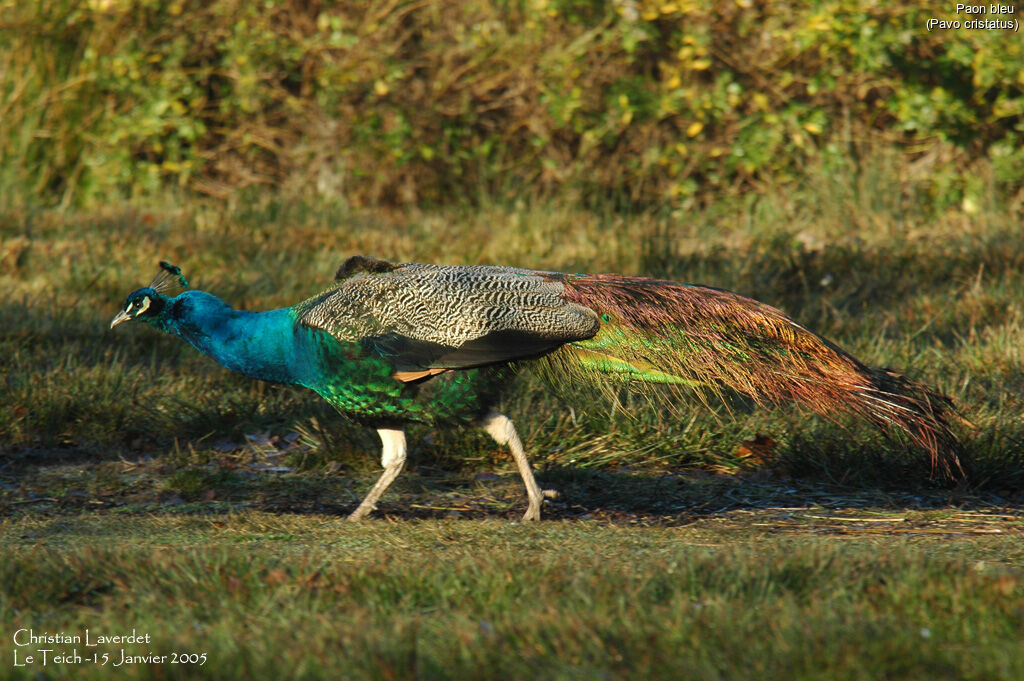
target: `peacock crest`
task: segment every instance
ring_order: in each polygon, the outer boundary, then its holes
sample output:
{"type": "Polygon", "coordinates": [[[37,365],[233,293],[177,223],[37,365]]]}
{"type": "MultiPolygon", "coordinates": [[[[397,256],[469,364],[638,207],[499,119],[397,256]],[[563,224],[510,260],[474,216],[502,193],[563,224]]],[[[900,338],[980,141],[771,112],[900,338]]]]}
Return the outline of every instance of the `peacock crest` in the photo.
{"type": "Polygon", "coordinates": [[[150,288],[159,293],[165,295],[170,291],[176,291],[183,290],[188,288],[188,283],[180,268],[165,261],[160,261],[159,265],[161,269],[150,285],[150,288]]]}

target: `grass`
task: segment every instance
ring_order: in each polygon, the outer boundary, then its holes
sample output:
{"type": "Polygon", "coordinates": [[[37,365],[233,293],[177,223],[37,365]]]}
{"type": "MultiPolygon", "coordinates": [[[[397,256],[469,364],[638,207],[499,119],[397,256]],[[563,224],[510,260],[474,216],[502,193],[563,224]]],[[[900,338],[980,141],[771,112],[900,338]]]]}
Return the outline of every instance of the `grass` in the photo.
{"type": "MultiPolygon", "coordinates": [[[[207,654],[205,665],[50,666],[45,676],[52,678],[341,678],[377,679],[803,678],[1020,678],[1019,632],[1024,623],[1024,581],[1020,537],[947,528],[937,535],[922,532],[818,535],[780,531],[777,511],[721,516],[684,527],[664,528],[562,520],[529,527],[497,520],[381,522],[352,526],[336,516],[245,513],[217,515],[142,516],[117,524],[95,514],[10,520],[3,524],[3,544],[15,551],[0,569],[0,599],[9,629],[106,635],[132,629],[152,636],[150,645],[106,645],[92,649],[112,656],[183,653],[207,654]]],[[[32,678],[38,667],[15,670],[13,678],[32,678]]]]}
{"type": "Polygon", "coordinates": [[[1019,635],[1024,622],[1023,516],[1024,486],[1024,255],[1020,249],[1021,207],[990,200],[964,211],[929,213],[920,198],[901,194],[895,171],[883,164],[864,174],[819,170],[800,188],[690,214],[602,212],[537,201],[390,213],[269,199],[231,206],[190,201],[76,213],[0,212],[0,352],[3,389],[0,401],[0,612],[7,642],[0,674],[21,678],[107,678],[110,667],[9,667],[12,631],[149,632],[153,644],[123,646],[128,654],[207,652],[205,666],[138,664],[117,669],[118,678],[521,678],[1023,678],[1019,635]],[[375,478],[378,442],[308,393],[254,382],[221,370],[180,342],[144,328],[106,329],[126,293],[149,282],[161,258],[180,264],[193,284],[250,310],[288,305],[320,289],[343,258],[353,253],[431,262],[488,262],[573,271],[640,273],[726,287],[774,304],[871,364],[896,367],[952,396],[969,422],[956,426],[975,469],[959,486],[930,478],[922,455],[855,422],[830,423],[788,407],[762,412],[742,402],[675,409],[558,402],[538,379],[524,374],[502,406],[516,420],[543,486],[559,490],[538,527],[515,523],[526,502],[509,457],[478,433],[410,431],[411,467],[383,500],[378,520],[356,527],[342,521],[375,478]]]}

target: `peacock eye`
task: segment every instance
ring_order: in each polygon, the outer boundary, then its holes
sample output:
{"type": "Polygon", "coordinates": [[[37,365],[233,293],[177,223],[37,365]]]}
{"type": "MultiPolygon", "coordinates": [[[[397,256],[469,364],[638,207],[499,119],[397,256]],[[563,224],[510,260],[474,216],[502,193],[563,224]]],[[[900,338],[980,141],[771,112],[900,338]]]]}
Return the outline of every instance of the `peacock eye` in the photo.
{"type": "Polygon", "coordinates": [[[142,298],[135,300],[132,305],[132,309],[137,311],[135,314],[136,317],[146,311],[150,307],[150,297],[146,296],[142,298]]]}

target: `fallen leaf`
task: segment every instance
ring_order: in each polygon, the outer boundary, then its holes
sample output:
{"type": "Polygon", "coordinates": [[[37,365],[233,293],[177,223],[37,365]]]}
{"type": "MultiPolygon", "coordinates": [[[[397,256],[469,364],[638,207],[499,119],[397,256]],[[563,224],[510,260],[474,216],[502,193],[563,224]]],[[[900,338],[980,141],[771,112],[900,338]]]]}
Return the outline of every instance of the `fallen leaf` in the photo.
{"type": "Polygon", "coordinates": [[[770,461],[774,451],[777,446],[777,442],[768,436],[763,434],[758,433],[753,440],[745,441],[741,443],[736,452],[737,457],[750,460],[759,465],[763,465],[770,461]]]}

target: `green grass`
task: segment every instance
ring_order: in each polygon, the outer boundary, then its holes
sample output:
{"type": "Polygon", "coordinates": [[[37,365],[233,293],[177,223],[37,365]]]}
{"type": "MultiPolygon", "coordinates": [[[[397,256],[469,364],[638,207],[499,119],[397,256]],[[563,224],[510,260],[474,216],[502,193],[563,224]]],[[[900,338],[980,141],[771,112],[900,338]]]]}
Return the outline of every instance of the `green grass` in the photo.
{"type": "MultiPolygon", "coordinates": [[[[713,678],[868,679],[879,678],[962,679],[1021,678],[1024,662],[1018,651],[1024,618],[1024,556],[1018,536],[987,535],[952,527],[927,535],[950,520],[895,517],[885,533],[819,536],[781,530],[780,511],[723,516],[677,529],[565,521],[528,526],[496,520],[377,522],[354,526],[335,516],[255,513],[135,517],[117,524],[94,514],[6,521],[2,526],[4,547],[14,555],[0,566],[0,605],[7,628],[97,635],[133,630],[151,635],[150,645],[106,645],[91,649],[119,661],[121,654],[207,653],[205,666],[47,667],[45,678],[161,678],[546,679],[713,678]]],[[[13,678],[32,678],[36,669],[15,671],[13,678]]]]}
{"type": "MultiPolygon", "coordinates": [[[[0,432],[0,621],[4,622],[1,675],[36,679],[35,672],[10,667],[13,631],[148,631],[155,651],[207,652],[206,678],[281,678],[816,678],[847,679],[1022,678],[1024,442],[1024,268],[1020,206],[994,200],[939,216],[917,209],[916,197],[899,193],[897,172],[882,162],[865,173],[813,171],[803,187],[693,213],[664,211],[632,215],[540,201],[392,213],[265,199],[232,207],[192,201],[74,213],[0,211],[0,432]],[[640,273],[729,288],[775,305],[871,364],[896,367],[952,396],[969,422],[955,425],[975,468],[961,485],[930,479],[924,455],[853,421],[832,423],[788,407],[763,412],[739,400],[726,406],[562,403],[534,376],[524,374],[501,406],[517,423],[543,485],[559,490],[537,527],[515,523],[526,502],[508,455],[479,433],[410,431],[411,466],[382,501],[378,519],[358,527],[342,522],[375,478],[379,444],[373,434],[345,422],[314,395],[230,375],[177,340],[142,327],[106,328],[128,292],[149,283],[161,258],[180,264],[193,284],[249,310],[288,305],[324,287],[339,262],[353,252],[413,261],[508,264],[573,271],[640,273]],[[743,454],[758,433],[777,443],[760,459],[743,454]]],[[[196,670],[173,665],[138,665],[116,671],[119,678],[195,678],[196,670]]],[[[107,678],[111,669],[48,667],[40,678],[107,678]]]]}

